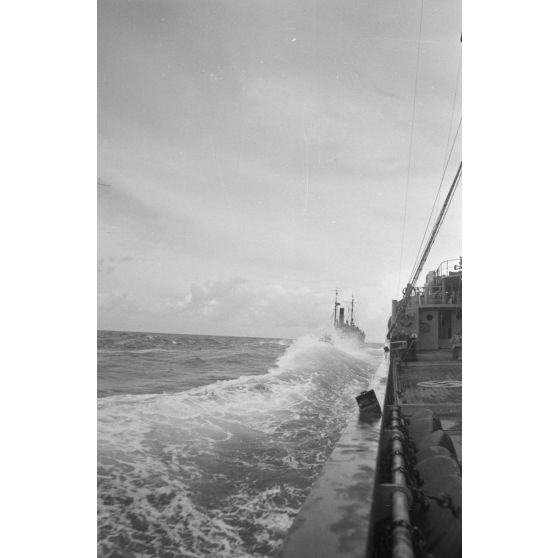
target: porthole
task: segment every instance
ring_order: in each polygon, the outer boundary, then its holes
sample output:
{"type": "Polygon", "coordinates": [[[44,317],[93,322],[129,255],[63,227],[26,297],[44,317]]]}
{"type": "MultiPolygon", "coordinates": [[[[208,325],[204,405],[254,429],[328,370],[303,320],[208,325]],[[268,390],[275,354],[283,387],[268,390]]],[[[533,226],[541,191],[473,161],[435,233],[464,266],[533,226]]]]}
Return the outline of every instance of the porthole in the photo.
{"type": "Polygon", "coordinates": [[[431,314],[427,314],[426,318],[428,321],[432,321],[433,319],[433,315],[431,314]]]}

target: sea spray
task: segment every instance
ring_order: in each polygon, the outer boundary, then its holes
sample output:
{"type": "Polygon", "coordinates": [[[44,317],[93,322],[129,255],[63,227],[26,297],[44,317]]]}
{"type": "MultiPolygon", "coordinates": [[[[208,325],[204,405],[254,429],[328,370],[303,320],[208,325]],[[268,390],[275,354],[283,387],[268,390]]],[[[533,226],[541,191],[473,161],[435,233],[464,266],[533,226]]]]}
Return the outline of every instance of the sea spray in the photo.
{"type": "MultiPolygon", "coordinates": [[[[304,337],[280,348],[272,340],[268,346],[232,340],[226,352],[229,356],[243,354],[250,373],[171,393],[130,393],[102,397],[98,401],[99,556],[271,556],[276,553],[320,470],[344,428],[349,411],[354,407],[354,396],[367,386],[374,369],[383,356],[378,349],[344,346],[342,341],[322,342],[314,337],[304,337]],[[262,349],[282,352],[273,366],[255,373],[253,354],[262,349]]],[[[207,345],[218,347],[213,338],[182,341],[182,347],[208,358],[207,345]]],[[[137,344],[128,343],[127,350],[138,350],[137,344]]],[[[168,343],[169,350],[176,351],[177,344],[168,343]]],[[[157,341],[141,339],[148,344],[157,341]]]]}

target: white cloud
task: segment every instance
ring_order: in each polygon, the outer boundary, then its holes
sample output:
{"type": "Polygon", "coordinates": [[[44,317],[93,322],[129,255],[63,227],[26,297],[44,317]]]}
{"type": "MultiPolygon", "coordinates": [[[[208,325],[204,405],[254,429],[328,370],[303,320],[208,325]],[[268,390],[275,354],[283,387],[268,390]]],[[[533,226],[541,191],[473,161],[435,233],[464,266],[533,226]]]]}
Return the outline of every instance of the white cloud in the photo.
{"type": "Polygon", "coordinates": [[[289,287],[276,283],[263,283],[241,278],[233,278],[223,281],[207,282],[203,284],[192,284],[189,291],[181,303],[181,313],[186,323],[201,329],[230,335],[279,336],[294,337],[311,330],[327,325],[329,304],[329,293],[314,292],[307,288],[289,287]]]}

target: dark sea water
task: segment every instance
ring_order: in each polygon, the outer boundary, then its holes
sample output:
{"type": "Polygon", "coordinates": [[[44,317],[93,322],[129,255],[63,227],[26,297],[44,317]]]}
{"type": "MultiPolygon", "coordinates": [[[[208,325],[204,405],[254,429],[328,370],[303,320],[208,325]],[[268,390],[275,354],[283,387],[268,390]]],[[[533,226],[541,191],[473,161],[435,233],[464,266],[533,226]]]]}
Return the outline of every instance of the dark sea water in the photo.
{"type": "Polygon", "coordinates": [[[333,345],[309,336],[295,340],[159,334],[98,331],[98,555],[102,557],[233,557],[276,556],[289,528],[309,492],[324,463],[346,425],[347,417],[355,406],[354,396],[367,387],[383,355],[381,344],[360,348],[337,340],[333,345]]]}

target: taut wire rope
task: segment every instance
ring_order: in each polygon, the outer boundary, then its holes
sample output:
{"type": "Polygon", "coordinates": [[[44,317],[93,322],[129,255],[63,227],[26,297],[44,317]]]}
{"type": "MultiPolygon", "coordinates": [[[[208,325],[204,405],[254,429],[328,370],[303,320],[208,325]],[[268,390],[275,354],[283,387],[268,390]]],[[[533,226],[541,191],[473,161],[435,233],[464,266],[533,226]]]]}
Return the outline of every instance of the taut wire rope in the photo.
{"type": "Polygon", "coordinates": [[[421,0],[419,28],[417,49],[415,77],[413,103],[411,125],[409,144],[407,174],[405,190],[404,207],[404,212],[402,230],[401,246],[398,279],[398,290],[400,285],[401,272],[403,257],[406,223],[407,208],[408,192],[410,180],[411,158],[412,154],[414,131],[415,122],[416,104],[419,69],[422,33],[423,14],[424,0],[421,0]]]}
{"type": "Polygon", "coordinates": [[[431,211],[429,217],[418,251],[414,264],[412,269],[411,276],[415,273],[422,249],[431,221],[436,209],[438,200],[444,180],[445,176],[453,151],[459,132],[461,127],[462,119],[460,119],[454,138],[450,152],[446,160],[442,175],[435,199],[433,203],[431,211]]]}

